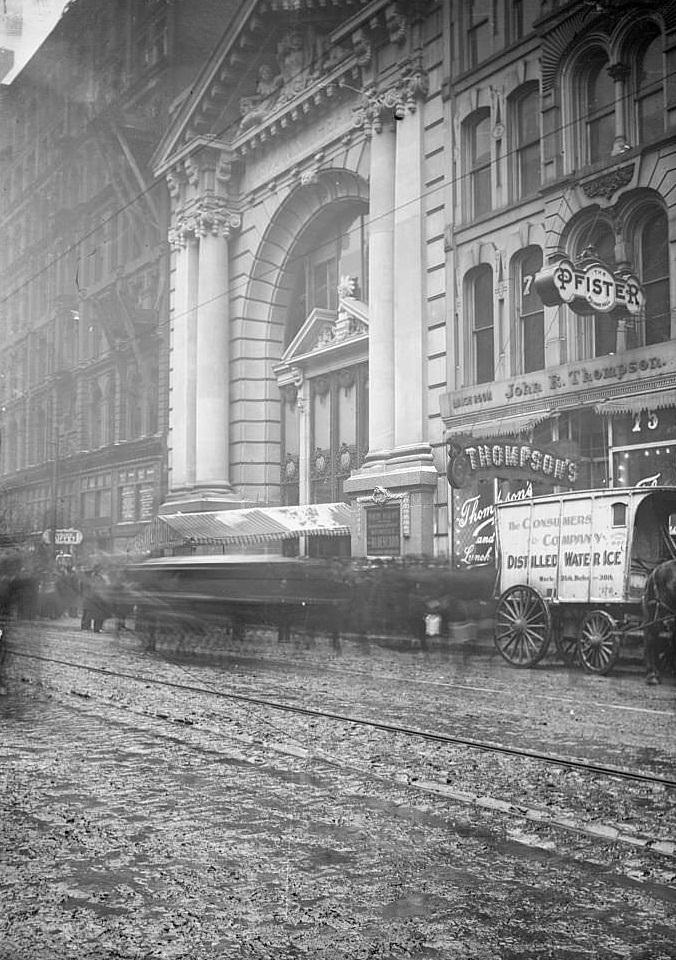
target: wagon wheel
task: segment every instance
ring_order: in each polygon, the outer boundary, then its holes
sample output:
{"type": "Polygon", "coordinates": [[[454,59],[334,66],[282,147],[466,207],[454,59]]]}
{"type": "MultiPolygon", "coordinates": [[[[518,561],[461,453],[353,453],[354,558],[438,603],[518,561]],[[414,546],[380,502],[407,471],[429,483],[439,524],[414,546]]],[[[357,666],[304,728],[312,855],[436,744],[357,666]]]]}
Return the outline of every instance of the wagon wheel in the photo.
{"type": "Polygon", "coordinates": [[[578,635],[573,635],[564,632],[565,622],[558,617],[554,624],[553,631],[554,640],[557,652],[562,662],[568,666],[579,666],[581,662],[580,657],[580,643],[578,635]]]}
{"type": "Polygon", "coordinates": [[[616,620],[605,610],[593,610],[585,618],[582,624],[579,641],[580,660],[587,671],[604,675],[608,674],[618,660],[620,647],[620,634],[616,620]]]}
{"type": "Polygon", "coordinates": [[[536,590],[528,586],[516,586],[507,589],[500,597],[496,607],[494,640],[499,653],[511,664],[518,667],[532,667],[547,653],[551,635],[551,615],[548,607],[536,590]]]}

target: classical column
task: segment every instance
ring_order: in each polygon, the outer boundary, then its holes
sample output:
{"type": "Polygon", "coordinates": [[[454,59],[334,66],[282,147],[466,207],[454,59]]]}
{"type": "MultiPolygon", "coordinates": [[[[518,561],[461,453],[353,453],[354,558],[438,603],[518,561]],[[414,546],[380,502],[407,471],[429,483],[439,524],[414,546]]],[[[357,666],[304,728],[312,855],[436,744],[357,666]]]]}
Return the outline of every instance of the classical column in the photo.
{"type": "Polygon", "coordinates": [[[614,83],[615,129],[615,136],[612,149],[612,155],[620,154],[629,147],[626,136],[626,112],[627,108],[625,92],[626,81],[631,76],[631,68],[626,64],[619,61],[607,67],[609,74],[614,83]]]}
{"type": "Polygon", "coordinates": [[[392,110],[385,110],[376,103],[371,123],[370,155],[369,266],[369,450],[364,466],[384,461],[394,443],[394,245],[393,241],[395,192],[395,134],[392,110]]]}
{"type": "Polygon", "coordinates": [[[169,235],[174,251],[173,293],[170,344],[170,493],[190,488],[195,483],[195,388],[196,384],[195,325],[197,256],[198,250],[192,227],[183,221],[169,235]]]}
{"type": "Polygon", "coordinates": [[[217,198],[209,198],[210,202],[200,213],[199,269],[196,335],[196,430],[195,434],[196,464],[195,486],[220,493],[229,490],[229,269],[228,239],[232,230],[239,225],[239,217],[218,202],[217,198]]]}
{"type": "Polygon", "coordinates": [[[432,459],[428,443],[424,442],[425,430],[424,384],[426,380],[425,361],[425,321],[423,309],[424,292],[422,195],[423,191],[423,119],[418,100],[427,92],[427,78],[418,60],[411,60],[404,70],[398,91],[396,140],[394,216],[394,448],[393,459],[432,459]]]}

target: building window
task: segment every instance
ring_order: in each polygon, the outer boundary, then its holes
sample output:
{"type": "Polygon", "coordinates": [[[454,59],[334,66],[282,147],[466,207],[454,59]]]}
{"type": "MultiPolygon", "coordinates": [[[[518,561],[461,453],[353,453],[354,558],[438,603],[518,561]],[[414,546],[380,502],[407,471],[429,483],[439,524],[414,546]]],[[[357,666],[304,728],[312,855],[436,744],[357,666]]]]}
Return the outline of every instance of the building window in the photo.
{"type": "Polygon", "coordinates": [[[517,340],[520,350],[520,368],[517,372],[525,373],[543,369],[545,365],[544,312],[542,302],[534,288],[534,277],[542,268],[543,260],[541,248],[532,245],[515,257],[513,274],[517,324],[517,340]]]}
{"type": "Polygon", "coordinates": [[[636,234],[636,260],[646,296],[645,317],[645,344],[653,344],[669,340],[671,335],[671,315],[669,281],[668,225],[666,213],[660,209],[652,211],[639,225],[636,234]]]}
{"type": "Polygon", "coordinates": [[[466,52],[468,69],[473,69],[488,58],[491,52],[491,34],[489,13],[492,0],[468,0],[467,9],[467,43],[466,52]]]}
{"type": "Polygon", "coordinates": [[[514,160],[513,194],[515,198],[528,196],[539,189],[541,180],[540,163],[540,111],[539,88],[537,83],[527,85],[521,90],[515,93],[512,101],[513,115],[512,113],[514,142],[512,152],[514,160]]]}
{"type": "Polygon", "coordinates": [[[636,77],[636,115],[639,143],[645,143],[659,138],[664,134],[665,106],[663,88],[663,56],[661,35],[657,34],[646,46],[638,62],[636,77]]]}
{"type": "Polygon", "coordinates": [[[524,34],[524,0],[507,0],[506,13],[506,22],[508,42],[513,43],[523,38],[524,34]]]}
{"type": "Polygon", "coordinates": [[[493,308],[493,271],[489,265],[483,264],[468,273],[466,292],[466,303],[468,308],[470,329],[472,333],[472,366],[475,384],[490,382],[494,379],[494,331],[493,308]]]}
{"type": "MultiPolygon", "coordinates": [[[[617,343],[618,315],[616,311],[609,312],[594,312],[582,318],[585,323],[583,336],[587,342],[582,345],[582,356],[605,356],[616,351],[617,343]]],[[[592,258],[597,258],[612,271],[616,265],[615,248],[615,232],[606,220],[596,220],[593,224],[584,231],[580,237],[577,246],[578,257],[587,255],[592,258]]]]}
{"type": "Polygon", "coordinates": [[[582,83],[582,117],[586,132],[585,148],[582,152],[582,159],[589,163],[595,163],[610,156],[615,138],[615,98],[614,83],[608,72],[608,59],[604,52],[598,51],[585,58],[586,67],[582,83]]]}
{"type": "Polygon", "coordinates": [[[349,204],[347,210],[337,217],[335,207],[328,211],[309,227],[301,239],[301,253],[294,256],[298,263],[294,278],[285,339],[285,345],[289,344],[314,308],[334,310],[338,307],[338,284],[342,277],[349,276],[356,279],[355,297],[366,301],[368,297],[368,231],[366,217],[361,209],[355,210],[354,204],[349,204]]]}
{"type": "Polygon", "coordinates": [[[466,219],[483,215],[492,209],[491,171],[491,143],[490,112],[488,108],[483,108],[474,112],[464,123],[465,161],[467,173],[465,200],[465,211],[466,219]]]}
{"type": "Polygon", "coordinates": [[[311,379],[312,429],[310,473],[311,485],[310,499],[312,503],[332,502],[344,499],[343,488],[344,481],[362,463],[368,447],[368,368],[366,364],[360,364],[311,379]]]}

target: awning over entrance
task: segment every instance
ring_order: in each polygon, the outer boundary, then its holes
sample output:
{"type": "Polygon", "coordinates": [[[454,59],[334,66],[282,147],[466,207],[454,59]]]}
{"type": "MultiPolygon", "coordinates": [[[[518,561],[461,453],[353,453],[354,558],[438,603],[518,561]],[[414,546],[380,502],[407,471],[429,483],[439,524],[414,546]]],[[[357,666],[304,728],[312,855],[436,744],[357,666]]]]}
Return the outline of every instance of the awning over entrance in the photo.
{"type": "Polygon", "coordinates": [[[243,509],[239,510],[197,513],[181,513],[156,517],[145,531],[139,536],[136,546],[140,552],[172,546],[216,544],[243,545],[280,542],[301,535],[347,536],[351,535],[352,511],[347,503],[329,503],[327,504],[243,509]]]}
{"type": "Polygon", "coordinates": [[[603,415],[609,415],[639,413],[644,410],[653,410],[676,406],[676,392],[672,389],[670,390],[655,391],[651,393],[642,393],[637,395],[603,401],[595,405],[596,412],[603,415]]]}

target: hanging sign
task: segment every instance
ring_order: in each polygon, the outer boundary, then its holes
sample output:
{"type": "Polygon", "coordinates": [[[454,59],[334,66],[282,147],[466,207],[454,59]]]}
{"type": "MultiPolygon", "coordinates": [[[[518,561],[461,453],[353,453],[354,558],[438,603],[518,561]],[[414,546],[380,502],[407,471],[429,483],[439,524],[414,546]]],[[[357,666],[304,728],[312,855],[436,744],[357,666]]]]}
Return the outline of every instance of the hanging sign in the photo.
{"type": "Polygon", "coordinates": [[[645,304],[645,295],[639,280],[629,272],[612,272],[599,261],[588,263],[584,266],[575,266],[570,260],[562,259],[544,268],[536,276],[534,282],[535,288],[545,306],[557,306],[565,302],[577,313],[585,314],[591,311],[605,313],[609,312],[621,306],[633,315],[639,314],[645,304]]]}
{"type": "Polygon", "coordinates": [[[448,447],[447,480],[453,488],[461,488],[467,485],[473,475],[478,473],[493,477],[521,477],[525,479],[543,479],[555,484],[574,486],[579,476],[580,466],[579,460],[561,454],[567,449],[563,444],[559,451],[554,443],[551,447],[540,447],[529,444],[487,440],[487,442],[466,443],[462,444],[453,442],[448,447]]]}

